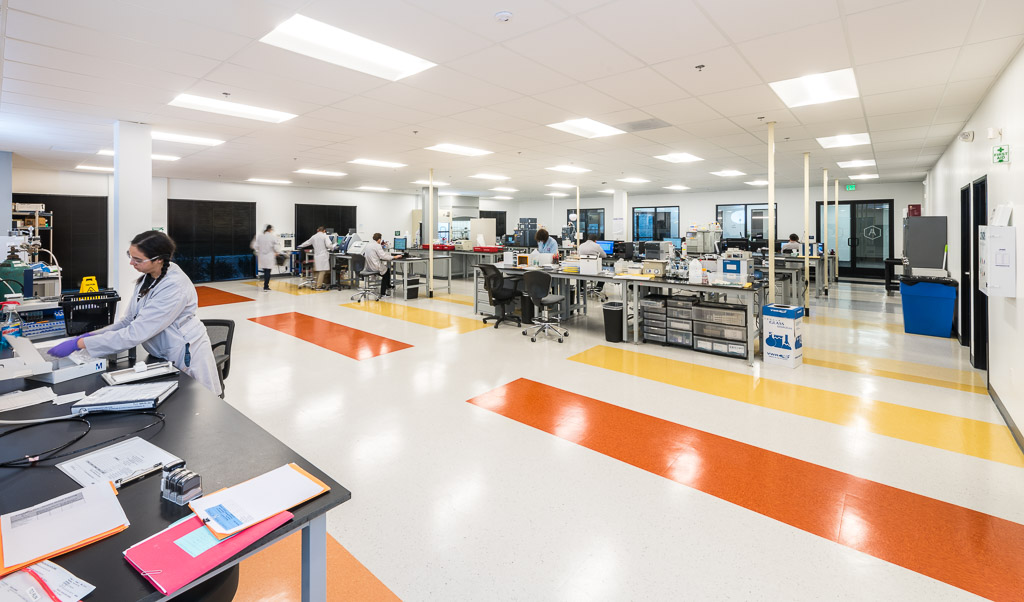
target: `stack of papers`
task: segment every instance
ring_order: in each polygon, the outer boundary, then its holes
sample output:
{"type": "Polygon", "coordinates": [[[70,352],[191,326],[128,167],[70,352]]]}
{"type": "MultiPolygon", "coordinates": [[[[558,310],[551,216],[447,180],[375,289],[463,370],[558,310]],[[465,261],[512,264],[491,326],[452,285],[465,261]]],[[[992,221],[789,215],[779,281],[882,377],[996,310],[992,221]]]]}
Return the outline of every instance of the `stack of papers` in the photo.
{"type": "Polygon", "coordinates": [[[155,408],[177,389],[178,381],[166,381],[153,383],[120,385],[103,387],[72,406],[72,414],[78,414],[84,412],[115,411],[142,410],[155,408]]]}
{"type": "Polygon", "coordinates": [[[0,576],[16,571],[27,566],[84,546],[115,534],[127,528],[129,522],[116,496],[116,491],[111,483],[102,483],[77,490],[31,507],[0,516],[0,576]]]}
{"type": "Polygon", "coordinates": [[[0,579],[0,602],[35,602],[39,600],[54,599],[64,602],[78,602],[94,590],[95,586],[75,577],[72,573],[49,561],[44,561],[25,568],[0,579]]]}
{"type": "Polygon", "coordinates": [[[0,396],[0,412],[27,407],[54,400],[58,397],[50,387],[41,387],[39,388],[22,391],[16,391],[0,396]]]}
{"type": "Polygon", "coordinates": [[[82,486],[86,486],[100,483],[113,482],[119,489],[121,482],[138,478],[153,472],[161,471],[164,465],[180,462],[181,459],[149,442],[138,437],[133,437],[61,463],[55,466],[82,486]]]}

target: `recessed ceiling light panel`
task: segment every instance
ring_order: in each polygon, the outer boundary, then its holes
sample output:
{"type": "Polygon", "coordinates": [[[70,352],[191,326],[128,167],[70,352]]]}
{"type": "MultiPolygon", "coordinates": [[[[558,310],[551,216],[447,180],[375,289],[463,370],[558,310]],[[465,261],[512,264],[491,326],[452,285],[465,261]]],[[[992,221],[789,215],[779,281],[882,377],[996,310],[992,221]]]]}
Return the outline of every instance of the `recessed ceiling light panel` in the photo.
{"type": "Polygon", "coordinates": [[[91,171],[110,172],[114,172],[114,167],[98,166],[83,164],[81,164],[75,167],[77,169],[91,171]]]}
{"type": "Polygon", "coordinates": [[[548,170],[557,171],[565,173],[571,173],[576,174],[590,172],[591,170],[589,169],[571,165],[557,165],[557,166],[545,168],[548,170]]]}
{"type": "Polygon", "coordinates": [[[618,179],[617,181],[628,183],[636,184],[647,183],[651,181],[646,179],[635,177],[628,177],[626,178],[618,179]]]}
{"type": "Polygon", "coordinates": [[[361,186],[356,189],[364,191],[377,191],[379,192],[390,191],[390,189],[385,187],[369,186],[361,186]]]}
{"type": "Polygon", "coordinates": [[[721,177],[731,177],[747,175],[745,173],[737,170],[722,170],[715,172],[711,172],[711,174],[721,177]]]}
{"type": "Polygon", "coordinates": [[[551,193],[546,193],[545,196],[556,197],[565,197],[569,196],[568,194],[564,193],[553,192],[551,193]]]}
{"type": "MultiPolygon", "coordinates": [[[[418,180],[411,183],[423,186],[430,186],[431,182],[428,180],[418,180]]],[[[433,184],[434,187],[439,187],[448,186],[451,184],[444,182],[434,181],[433,184]]]]}
{"type": "Polygon", "coordinates": [[[681,163],[703,161],[703,159],[688,153],[672,153],[664,155],[656,156],[654,158],[673,163],[681,163]]]}
{"type": "Polygon", "coordinates": [[[821,73],[770,83],[769,85],[786,105],[790,108],[819,104],[858,97],[859,95],[853,70],[849,68],[830,72],[821,73]]]}
{"type": "Polygon", "coordinates": [[[271,179],[257,178],[249,178],[245,181],[256,183],[277,184],[285,185],[293,183],[288,180],[271,179]]]}
{"type": "Polygon", "coordinates": [[[493,153],[490,151],[453,144],[443,143],[437,145],[425,148],[429,150],[465,156],[481,156],[493,153]]]}
{"type": "Polygon", "coordinates": [[[744,183],[752,186],[766,186],[770,183],[766,180],[756,180],[752,181],[748,181],[744,183]]]}
{"type": "Polygon", "coordinates": [[[668,186],[664,187],[665,189],[677,191],[689,190],[690,188],[686,186],[682,185],[670,185],[672,186],[668,186]]]}
{"type": "Polygon", "coordinates": [[[492,197],[489,197],[493,200],[513,200],[513,197],[507,196],[496,196],[492,197]]]}
{"type": "Polygon", "coordinates": [[[625,131],[588,118],[581,118],[548,125],[549,127],[586,138],[594,138],[610,136],[627,133],[625,131]]]}
{"type": "Polygon", "coordinates": [[[859,133],[857,134],[844,134],[836,136],[817,138],[817,140],[823,149],[854,146],[871,144],[869,133],[859,133]]]}
{"type": "Polygon", "coordinates": [[[491,191],[502,192],[517,192],[520,190],[508,187],[496,187],[490,189],[491,191]]]}
{"type": "Polygon", "coordinates": [[[613,189],[605,189],[597,191],[600,193],[611,194],[615,193],[615,190],[613,189]]]}
{"type": "Polygon", "coordinates": [[[223,140],[195,136],[183,135],[153,130],[151,134],[152,139],[155,140],[207,146],[216,146],[224,143],[223,140]]]}
{"type": "Polygon", "coordinates": [[[407,164],[372,159],[360,158],[352,160],[348,163],[371,166],[390,168],[398,168],[405,167],[407,164]]]}
{"type": "Polygon", "coordinates": [[[876,160],[850,160],[852,161],[838,162],[837,165],[841,168],[846,169],[853,168],[875,166],[876,164],[876,160]]]}
{"type": "Polygon", "coordinates": [[[494,174],[481,173],[470,176],[471,178],[488,180],[501,181],[511,179],[507,176],[500,175],[494,174]]]}
{"type": "Polygon", "coordinates": [[[554,183],[546,185],[548,187],[564,189],[569,189],[576,188],[575,184],[561,183],[554,183]]]}
{"type": "MultiPolygon", "coordinates": [[[[175,161],[180,160],[181,157],[172,155],[156,154],[152,154],[150,159],[157,161],[175,161]]],[[[99,151],[98,150],[97,155],[115,157],[115,151],[110,149],[103,149],[99,151]]]]}
{"type": "Polygon", "coordinates": [[[853,175],[848,177],[852,180],[858,180],[875,179],[879,178],[879,174],[861,174],[857,175],[853,175]]]}
{"type": "Polygon", "coordinates": [[[396,81],[436,66],[431,62],[394,48],[313,19],[296,14],[262,38],[261,42],[350,69],[392,81],[396,81]]]}
{"type": "Polygon", "coordinates": [[[347,174],[343,172],[323,170],[311,169],[300,169],[293,172],[296,173],[310,175],[314,175],[336,177],[341,177],[347,175],[347,174]]]}
{"type": "Polygon", "coordinates": [[[173,106],[249,119],[273,123],[281,123],[297,116],[295,114],[217,99],[213,99],[189,94],[180,94],[167,104],[173,106]]]}

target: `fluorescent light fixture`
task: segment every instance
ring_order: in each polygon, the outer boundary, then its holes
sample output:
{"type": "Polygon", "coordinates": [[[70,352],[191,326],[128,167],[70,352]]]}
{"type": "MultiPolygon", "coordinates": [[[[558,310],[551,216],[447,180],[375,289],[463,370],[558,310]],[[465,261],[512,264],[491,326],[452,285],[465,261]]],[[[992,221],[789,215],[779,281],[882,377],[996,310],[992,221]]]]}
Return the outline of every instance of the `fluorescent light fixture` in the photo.
{"type": "Polygon", "coordinates": [[[517,192],[520,190],[508,187],[496,187],[490,189],[491,191],[502,192],[517,192]]]}
{"type": "Polygon", "coordinates": [[[493,200],[513,200],[514,197],[506,196],[496,196],[492,197],[489,197],[493,200]]]}
{"type": "Polygon", "coordinates": [[[712,175],[723,177],[728,177],[741,176],[746,175],[745,173],[737,170],[722,170],[715,172],[711,172],[712,175]]]}
{"type": "Polygon", "coordinates": [[[564,183],[553,183],[545,186],[549,187],[563,189],[572,189],[577,187],[573,184],[564,183]]]}
{"type": "Polygon", "coordinates": [[[257,178],[249,178],[245,181],[257,183],[278,184],[285,185],[293,183],[288,180],[271,179],[257,178]]]}
{"type": "Polygon", "coordinates": [[[703,161],[703,159],[688,153],[672,153],[664,155],[656,156],[654,158],[673,163],[681,163],[703,161]]]}
{"type": "Polygon", "coordinates": [[[857,175],[853,175],[848,177],[852,180],[858,180],[875,179],[879,178],[878,174],[861,174],[857,175]]]}
{"type": "Polygon", "coordinates": [[[588,118],[580,118],[553,124],[548,124],[549,127],[586,138],[594,138],[610,136],[627,133],[625,131],[588,118]]]}
{"type": "Polygon", "coordinates": [[[753,186],[766,186],[770,183],[766,180],[753,180],[755,181],[751,181],[745,182],[745,184],[753,186]]]}
{"type": "Polygon", "coordinates": [[[356,189],[366,191],[380,191],[378,192],[390,191],[390,189],[385,187],[369,186],[361,186],[356,189]]]}
{"type": "Polygon", "coordinates": [[[98,166],[83,164],[79,164],[81,165],[76,166],[76,169],[93,171],[108,172],[115,172],[113,167],[98,166]]]}
{"type": "Polygon", "coordinates": [[[407,166],[401,163],[377,160],[373,159],[358,158],[350,161],[348,163],[371,166],[390,168],[399,168],[407,166]]]}
{"type": "Polygon", "coordinates": [[[436,66],[431,62],[391,47],[310,18],[296,14],[259,40],[280,48],[391,81],[396,81],[436,66]]]}
{"type": "Polygon", "coordinates": [[[677,191],[687,190],[691,188],[688,187],[683,185],[673,185],[664,187],[666,189],[677,191]]]}
{"type": "Polygon", "coordinates": [[[184,135],[153,130],[151,134],[152,139],[155,140],[207,146],[217,146],[224,143],[223,140],[201,137],[184,135]]]}
{"type": "Polygon", "coordinates": [[[565,197],[569,196],[568,194],[564,193],[553,192],[551,193],[546,193],[545,196],[556,197],[565,197]]]}
{"type": "Polygon", "coordinates": [[[545,168],[549,170],[556,171],[566,173],[586,173],[592,170],[576,166],[566,165],[559,165],[557,166],[545,168]]]}
{"type": "Polygon", "coordinates": [[[877,165],[875,160],[850,160],[852,161],[838,162],[837,164],[840,168],[847,169],[852,168],[873,166],[877,165]]]}
{"type": "Polygon", "coordinates": [[[646,183],[650,182],[650,180],[634,177],[629,177],[620,179],[616,181],[635,184],[646,183]]]}
{"type": "MultiPolygon", "coordinates": [[[[172,155],[152,154],[151,157],[152,160],[161,161],[178,161],[181,157],[172,155]]],[[[115,157],[115,151],[108,149],[103,149],[99,151],[98,150],[97,155],[115,157]]]]}
{"type": "Polygon", "coordinates": [[[492,180],[501,181],[511,179],[507,176],[499,175],[494,174],[480,173],[468,177],[477,179],[492,180]]]}
{"type": "MultiPolygon", "coordinates": [[[[431,182],[428,180],[418,180],[410,183],[425,186],[430,186],[431,182]]],[[[438,187],[449,186],[449,183],[443,182],[434,181],[433,184],[434,187],[438,187]]]]}
{"type": "Polygon", "coordinates": [[[598,191],[599,193],[614,194],[615,190],[613,189],[606,189],[598,191]]]}
{"type": "Polygon", "coordinates": [[[298,116],[294,114],[238,103],[186,94],[180,94],[167,104],[173,106],[255,120],[273,123],[281,123],[298,116]]]}
{"type": "Polygon", "coordinates": [[[845,134],[828,137],[817,138],[818,143],[824,148],[833,148],[854,146],[870,144],[870,138],[868,133],[859,133],[857,134],[845,134]]]}
{"type": "Polygon", "coordinates": [[[311,169],[300,169],[293,172],[296,173],[310,175],[314,175],[336,177],[341,177],[347,175],[347,174],[343,172],[323,170],[311,169]]]}
{"type": "Polygon", "coordinates": [[[770,86],[784,103],[790,108],[819,104],[858,97],[859,95],[853,70],[847,67],[846,69],[809,75],[770,83],[770,86]]]}
{"type": "Polygon", "coordinates": [[[493,153],[490,151],[453,144],[443,143],[431,147],[427,147],[426,150],[436,151],[465,156],[481,156],[493,153]]]}

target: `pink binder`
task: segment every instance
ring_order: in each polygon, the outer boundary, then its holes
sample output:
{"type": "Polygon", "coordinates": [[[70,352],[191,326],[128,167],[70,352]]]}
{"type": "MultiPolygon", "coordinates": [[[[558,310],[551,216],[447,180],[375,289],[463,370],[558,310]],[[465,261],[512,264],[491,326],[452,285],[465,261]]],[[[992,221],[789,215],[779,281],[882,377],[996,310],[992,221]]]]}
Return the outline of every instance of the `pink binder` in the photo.
{"type": "Polygon", "coordinates": [[[169,595],[208,572],[291,519],[294,515],[285,511],[227,538],[215,543],[211,541],[204,545],[204,537],[212,537],[201,520],[194,514],[124,551],[125,559],[132,565],[163,594],[169,595]],[[192,554],[204,549],[197,556],[192,554]],[[200,528],[204,532],[194,534],[200,528]]]}

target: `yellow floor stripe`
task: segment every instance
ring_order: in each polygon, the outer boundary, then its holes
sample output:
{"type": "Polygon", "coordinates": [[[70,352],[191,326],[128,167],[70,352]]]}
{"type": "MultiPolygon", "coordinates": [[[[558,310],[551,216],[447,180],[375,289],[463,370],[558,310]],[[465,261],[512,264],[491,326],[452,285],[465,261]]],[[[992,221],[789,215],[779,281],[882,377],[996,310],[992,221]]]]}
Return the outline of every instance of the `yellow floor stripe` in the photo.
{"type": "Polygon", "coordinates": [[[864,430],[907,441],[1020,467],[1024,467],[1024,455],[1016,445],[1008,428],[1004,426],[845,394],[762,378],[758,379],[748,375],[601,345],[571,357],[570,360],[675,386],[810,418],[864,430]]]}
{"type": "Polygon", "coordinates": [[[468,306],[472,307],[474,304],[474,298],[468,295],[446,294],[435,294],[433,299],[446,302],[468,306]]]}
{"type": "MultiPolygon", "coordinates": [[[[271,279],[270,286],[272,290],[298,296],[300,295],[319,294],[328,291],[319,291],[308,288],[299,288],[297,283],[279,280],[271,279]]],[[[262,288],[262,280],[257,281],[245,282],[243,284],[262,288]]]]}
{"type": "Polygon", "coordinates": [[[881,321],[874,322],[854,320],[824,316],[809,316],[804,318],[804,323],[819,326],[826,326],[856,329],[870,328],[881,329],[895,333],[904,334],[904,327],[902,323],[892,323],[881,321]]]}
{"type": "Polygon", "coordinates": [[[983,375],[976,372],[945,368],[924,364],[857,355],[827,350],[804,348],[804,363],[822,367],[942,387],[984,395],[988,394],[983,375]]]}
{"type": "Polygon", "coordinates": [[[455,316],[445,313],[423,309],[406,305],[379,301],[364,301],[366,302],[342,304],[342,307],[354,309],[418,324],[438,329],[446,329],[453,328],[460,334],[489,327],[487,324],[483,324],[481,320],[455,316]]]}

